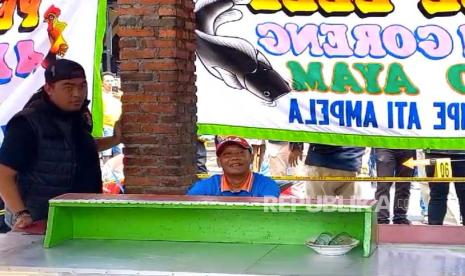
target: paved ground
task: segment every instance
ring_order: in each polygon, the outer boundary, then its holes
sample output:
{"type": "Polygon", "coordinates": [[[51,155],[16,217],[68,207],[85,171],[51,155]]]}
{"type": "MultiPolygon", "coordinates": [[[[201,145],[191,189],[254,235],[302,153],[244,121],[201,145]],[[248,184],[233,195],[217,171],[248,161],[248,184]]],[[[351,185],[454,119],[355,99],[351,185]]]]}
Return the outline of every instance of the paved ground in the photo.
{"type": "Polygon", "coordinates": [[[149,241],[87,240],[69,240],[58,246],[48,249],[42,248],[43,236],[31,235],[10,232],[6,234],[0,234],[0,275],[22,276],[29,275],[48,275],[52,276],[91,275],[180,275],[184,276],[201,275],[306,275],[331,276],[342,275],[346,276],[399,275],[426,275],[430,276],[443,275],[465,275],[465,251],[463,247],[389,244],[379,246],[371,257],[363,259],[360,246],[345,255],[336,257],[319,255],[304,245],[283,245],[216,243],[149,241]]]}

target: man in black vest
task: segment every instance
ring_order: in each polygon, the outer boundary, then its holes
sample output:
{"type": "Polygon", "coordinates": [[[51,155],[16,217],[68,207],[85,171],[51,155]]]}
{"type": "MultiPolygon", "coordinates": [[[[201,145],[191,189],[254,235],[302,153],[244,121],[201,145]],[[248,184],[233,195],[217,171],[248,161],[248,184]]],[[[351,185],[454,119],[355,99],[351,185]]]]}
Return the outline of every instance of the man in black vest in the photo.
{"type": "Polygon", "coordinates": [[[90,133],[89,117],[86,98],[87,94],[87,84],[84,70],[81,65],[73,61],[62,59],[50,65],[45,72],[46,83],[22,111],[16,114],[8,123],[3,143],[0,149],[0,193],[6,205],[6,211],[5,222],[14,229],[28,228],[34,221],[46,219],[48,214],[48,200],[65,193],[100,193],[102,189],[101,176],[98,151],[109,148],[120,143],[121,135],[119,124],[113,136],[94,140],[90,133]]]}

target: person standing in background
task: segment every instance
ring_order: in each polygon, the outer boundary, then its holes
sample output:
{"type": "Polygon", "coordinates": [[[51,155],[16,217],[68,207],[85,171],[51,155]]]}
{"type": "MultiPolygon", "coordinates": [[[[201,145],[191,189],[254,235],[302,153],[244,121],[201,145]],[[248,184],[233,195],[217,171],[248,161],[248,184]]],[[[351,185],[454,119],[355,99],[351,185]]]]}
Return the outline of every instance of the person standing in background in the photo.
{"type": "MultiPolygon", "coordinates": [[[[102,98],[103,102],[103,137],[110,137],[113,135],[115,122],[116,123],[121,115],[122,111],[122,104],[119,98],[115,97],[115,89],[118,93],[118,88],[115,82],[115,76],[111,73],[107,72],[103,74],[102,98]]],[[[110,158],[117,155],[122,153],[122,146],[123,145],[119,144],[110,149],[107,150],[101,153],[105,162],[110,158]]]]}
{"type": "MultiPolygon", "coordinates": [[[[428,206],[428,225],[443,225],[444,219],[446,214],[450,182],[438,182],[436,183],[429,183],[430,191],[430,198],[428,206]]],[[[457,177],[465,177],[465,161],[465,151],[459,150],[427,150],[425,156],[428,159],[447,158],[451,158],[451,168],[452,176],[457,177]]],[[[461,182],[454,183],[454,185],[459,203],[461,222],[465,226],[465,183],[461,182]]],[[[426,166],[426,172],[428,177],[433,177],[435,172],[435,166],[426,166]]]]}
{"type": "MultiPolygon", "coordinates": [[[[365,148],[361,147],[357,147],[339,146],[322,144],[310,143],[305,163],[308,167],[308,176],[319,177],[333,177],[337,176],[350,177],[355,177],[357,173],[360,169],[365,148]]],[[[356,191],[355,186],[355,182],[351,181],[309,181],[306,188],[308,198],[314,198],[328,196],[337,196],[348,199],[355,196],[356,191]]],[[[298,142],[293,148],[290,157],[291,165],[295,164],[301,158],[302,154],[303,144],[298,142]]]]}
{"type": "MultiPolygon", "coordinates": [[[[415,170],[403,165],[403,163],[412,158],[416,158],[416,150],[411,150],[377,148],[374,149],[376,161],[377,175],[379,177],[413,177],[415,170]]],[[[407,213],[410,195],[411,182],[397,182],[395,185],[395,191],[393,213],[393,218],[392,220],[394,224],[410,224],[410,222],[407,218],[407,213]]],[[[375,198],[378,202],[378,224],[389,224],[390,220],[390,189],[393,183],[394,182],[378,182],[375,194],[375,198]]]]}

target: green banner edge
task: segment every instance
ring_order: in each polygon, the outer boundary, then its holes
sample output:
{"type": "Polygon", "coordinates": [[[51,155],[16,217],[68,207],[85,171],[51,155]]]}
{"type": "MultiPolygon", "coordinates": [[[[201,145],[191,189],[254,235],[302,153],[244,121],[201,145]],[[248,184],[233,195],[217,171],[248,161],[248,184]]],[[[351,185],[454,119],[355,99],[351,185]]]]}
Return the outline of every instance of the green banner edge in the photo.
{"type": "Polygon", "coordinates": [[[464,137],[449,138],[433,137],[409,137],[391,136],[369,135],[344,134],[290,130],[236,126],[213,124],[197,123],[198,130],[197,131],[198,135],[234,135],[248,138],[300,142],[310,142],[336,145],[369,147],[399,149],[450,149],[465,150],[465,141],[464,137]]]}
{"type": "Polygon", "coordinates": [[[93,75],[93,84],[92,105],[91,110],[93,122],[92,136],[96,137],[101,137],[103,134],[103,109],[102,92],[101,67],[103,48],[103,41],[106,29],[106,18],[107,0],[98,0],[98,7],[96,23],[95,44],[94,58],[93,75]]]}

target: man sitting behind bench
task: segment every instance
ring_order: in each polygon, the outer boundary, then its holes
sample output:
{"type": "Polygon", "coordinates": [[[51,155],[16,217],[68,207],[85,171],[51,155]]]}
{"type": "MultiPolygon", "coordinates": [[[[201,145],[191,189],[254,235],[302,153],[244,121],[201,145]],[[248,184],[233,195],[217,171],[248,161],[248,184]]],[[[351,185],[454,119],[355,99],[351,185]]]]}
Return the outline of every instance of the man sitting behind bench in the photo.
{"type": "Polygon", "coordinates": [[[270,178],[257,173],[253,173],[251,169],[252,159],[252,148],[245,139],[233,136],[229,136],[220,141],[216,146],[216,153],[218,160],[218,164],[223,170],[223,175],[215,175],[206,179],[198,181],[191,186],[186,195],[222,196],[266,197],[264,196],[279,197],[280,191],[277,183],[270,178]]]}

